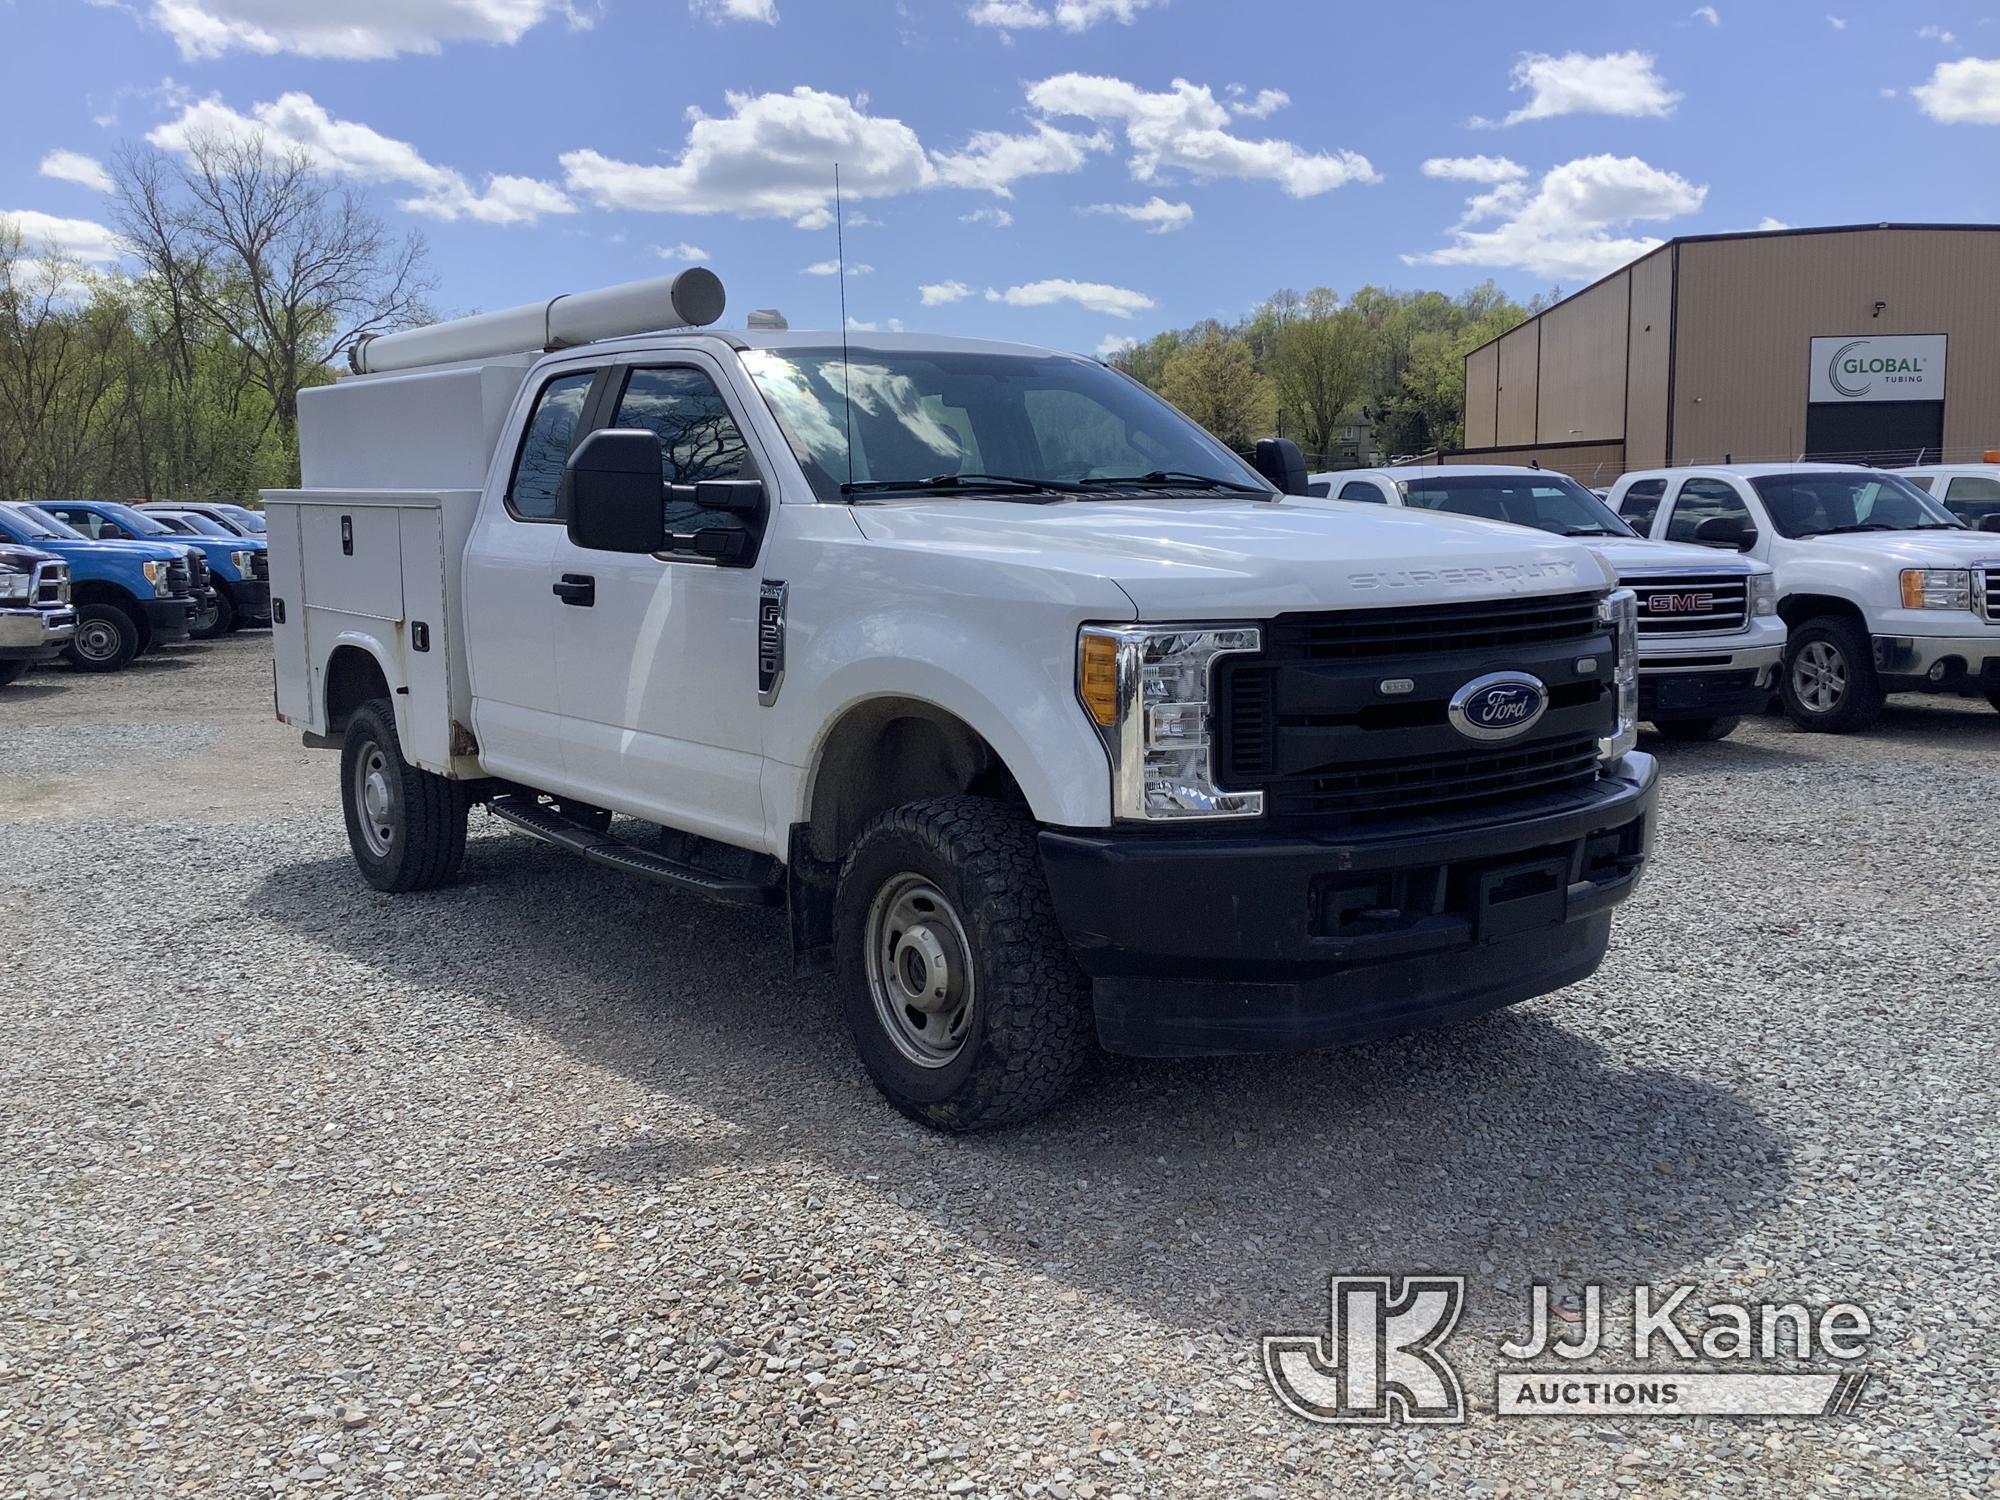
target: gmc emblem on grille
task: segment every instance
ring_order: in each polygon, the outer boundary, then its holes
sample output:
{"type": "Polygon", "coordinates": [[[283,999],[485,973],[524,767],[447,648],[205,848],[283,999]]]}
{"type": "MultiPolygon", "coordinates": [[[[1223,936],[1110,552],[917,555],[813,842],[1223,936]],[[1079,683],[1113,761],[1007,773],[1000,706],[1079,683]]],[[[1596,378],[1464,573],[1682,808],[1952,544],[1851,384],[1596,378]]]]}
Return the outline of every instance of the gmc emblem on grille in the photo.
{"type": "Polygon", "coordinates": [[[1486,742],[1509,740],[1524,734],[1538,722],[1548,707],[1548,691],[1541,681],[1525,673],[1505,672],[1486,675],[1464,684],[1450,699],[1447,708],[1448,720],[1457,732],[1469,739],[1486,742]]]}
{"type": "Polygon", "coordinates": [[[1642,597],[1645,607],[1650,614],[1688,614],[1713,612],[1716,606],[1715,596],[1710,593],[1675,593],[1657,592],[1642,597]]]}

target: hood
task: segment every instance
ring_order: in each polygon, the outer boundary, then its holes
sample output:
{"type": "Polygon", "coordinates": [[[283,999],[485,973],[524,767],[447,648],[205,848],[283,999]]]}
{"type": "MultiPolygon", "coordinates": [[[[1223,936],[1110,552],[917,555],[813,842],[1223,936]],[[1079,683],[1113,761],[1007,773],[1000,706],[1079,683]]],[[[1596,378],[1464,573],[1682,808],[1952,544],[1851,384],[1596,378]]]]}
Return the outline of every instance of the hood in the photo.
{"type": "Polygon", "coordinates": [[[1769,571],[1768,567],[1737,553],[1712,547],[1621,537],[1577,539],[1585,546],[1602,558],[1621,576],[1652,571],[1690,572],[1703,571],[1738,574],[1769,571]]]}
{"type": "Polygon", "coordinates": [[[1802,540],[1815,550],[1825,549],[1825,555],[1841,555],[1859,561],[1892,562],[1904,567],[1963,568],[1979,564],[2000,564],[2000,535],[1971,531],[1943,531],[1935,532],[1871,532],[1821,536],[1802,540]]]}
{"type": "Polygon", "coordinates": [[[24,571],[30,570],[41,563],[59,559],[57,554],[36,546],[0,542],[0,563],[6,563],[24,571]]]}
{"type": "Polygon", "coordinates": [[[147,561],[186,559],[189,548],[175,543],[145,541],[133,539],[104,541],[88,539],[57,538],[44,540],[36,544],[65,555],[71,553],[112,554],[147,561]]]}
{"type": "Polygon", "coordinates": [[[1262,617],[1286,611],[1463,601],[1603,589],[1616,581],[1607,566],[1573,541],[1503,524],[1366,506],[1312,507],[1219,497],[1190,499],[1110,499],[1038,505],[996,500],[919,500],[855,505],[850,513],[870,541],[1109,579],[1129,596],[1143,619],[1262,617]]]}
{"type": "MultiPolygon", "coordinates": [[[[209,557],[244,551],[254,552],[268,550],[268,544],[263,538],[239,537],[213,537],[202,535],[174,536],[173,542],[183,546],[200,549],[209,557]]],[[[165,542],[165,538],[148,539],[165,542]]]]}

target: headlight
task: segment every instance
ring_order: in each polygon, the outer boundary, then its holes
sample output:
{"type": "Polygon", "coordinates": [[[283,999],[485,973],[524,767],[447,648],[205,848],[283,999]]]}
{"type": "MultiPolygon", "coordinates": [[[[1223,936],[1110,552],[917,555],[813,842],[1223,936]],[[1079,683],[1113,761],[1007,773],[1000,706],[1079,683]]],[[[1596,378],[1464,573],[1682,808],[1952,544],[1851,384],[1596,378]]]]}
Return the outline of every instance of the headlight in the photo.
{"type": "Polygon", "coordinates": [[[1914,569],[1901,572],[1901,593],[1903,608],[1969,611],[1972,607],[1971,576],[1968,570],[1944,569],[1914,569]]]}
{"type": "Polygon", "coordinates": [[[1261,650],[1261,633],[1256,627],[1159,626],[1087,627],[1079,634],[1077,689],[1080,701],[1102,739],[1112,764],[1113,815],[1124,820],[1158,821],[1257,817],[1263,813],[1263,792],[1225,792],[1216,786],[1210,710],[1212,666],[1222,656],[1261,650]]]}
{"type": "Polygon", "coordinates": [[[1615,682],[1617,722],[1613,735],[1599,740],[1600,761],[1613,762],[1637,747],[1638,689],[1639,658],[1636,595],[1631,589],[1618,589],[1599,601],[1598,620],[1611,626],[1615,649],[1615,682]]]}
{"type": "Polygon", "coordinates": [[[32,575],[12,568],[0,568],[0,602],[20,602],[28,600],[31,596],[33,587],[32,575]]]}
{"type": "Polygon", "coordinates": [[[253,552],[246,550],[232,551],[229,555],[231,563],[239,574],[246,579],[251,575],[253,552]]]}
{"type": "Polygon", "coordinates": [[[171,586],[169,566],[165,561],[148,561],[142,562],[142,572],[147,581],[153,585],[156,596],[165,597],[170,596],[171,586]]]}
{"type": "Polygon", "coordinates": [[[1775,616],[1777,612],[1777,590],[1774,572],[1760,572],[1751,574],[1749,582],[1750,616],[1754,618],[1775,616]]]}

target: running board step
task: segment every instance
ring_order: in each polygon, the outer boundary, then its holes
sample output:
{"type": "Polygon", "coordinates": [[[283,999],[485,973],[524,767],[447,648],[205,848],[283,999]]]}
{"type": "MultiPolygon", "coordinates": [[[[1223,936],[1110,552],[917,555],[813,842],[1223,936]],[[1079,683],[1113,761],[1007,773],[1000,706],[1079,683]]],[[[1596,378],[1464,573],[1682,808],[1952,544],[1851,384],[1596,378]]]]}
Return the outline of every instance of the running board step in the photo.
{"type": "Polygon", "coordinates": [[[577,824],[549,806],[519,796],[501,796],[487,801],[487,811],[532,835],[591,861],[720,902],[763,907],[779,905],[784,899],[784,888],[755,881],[717,875],[636,847],[621,840],[577,824]]]}

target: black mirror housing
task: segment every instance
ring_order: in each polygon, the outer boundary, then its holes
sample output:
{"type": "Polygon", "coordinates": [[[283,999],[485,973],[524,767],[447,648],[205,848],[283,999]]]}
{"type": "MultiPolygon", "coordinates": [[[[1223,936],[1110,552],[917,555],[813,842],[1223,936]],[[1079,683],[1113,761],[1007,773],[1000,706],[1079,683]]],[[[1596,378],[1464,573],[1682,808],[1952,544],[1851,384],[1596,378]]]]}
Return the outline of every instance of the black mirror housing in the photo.
{"type": "Polygon", "coordinates": [[[2000,532],[2000,510],[1982,516],[1977,525],[1976,529],[1983,532],[2000,532]]]}
{"type": "Polygon", "coordinates": [[[1268,480],[1282,493],[1288,495],[1304,495],[1308,493],[1308,472],[1302,453],[1292,440],[1280,437],[1261,439],[1256,443],[1252,465],[1259,474],[1268,480]]]}
{"type": "Polygon", "coordinates": [[[1699,545],[1737,550],[1747,552],[1755,546],[1759,538],[1757,529],[1729,516],[1714,516],[1700,523],[1695,530],[1692,540],[1699,545]]]}
{"type": "Polygon", "coordinates": [[[765,489],[761,480],[753,479],[704,480],[691,485],[675,485],[671,487],[673,499],[690,501],[702,510],[725,512],[736,515],[755,515],[761,513],[765,504],[765,489]]]}
{"type": "Polygon", "coordinates": [[[587,436],[570,455],[560,484],[558,504],[572,544],[584,549],[626,553],[655,553],[666,546],[661,444],[655,433],[640,429],[604,429],[587,436]]]}

